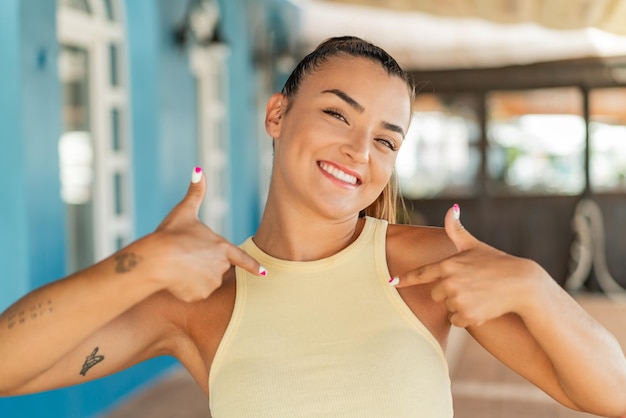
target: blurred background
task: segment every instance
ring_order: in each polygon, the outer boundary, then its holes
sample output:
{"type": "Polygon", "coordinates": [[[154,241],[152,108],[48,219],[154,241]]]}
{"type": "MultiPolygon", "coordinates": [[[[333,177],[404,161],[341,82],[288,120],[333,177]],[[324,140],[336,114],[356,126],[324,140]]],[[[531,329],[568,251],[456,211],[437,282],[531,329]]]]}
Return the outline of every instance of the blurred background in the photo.
{"type": "MultiPolygon", "coordinates": [[[[1,0],[0,5],[0,192],[0,311],[32,289],[92,264],[153,229],[185,193],[192,167],[200,164],[207,174],[208,190],[201,216],[205,223],[237,244],[256,231],[266,194],[271,166],[271,141],[262,127],[266,100],[280,87],[298,60],[326,37],[344,34],[359,35],[387,49],[413,76],[419,87],[411,128],[398,157],[396,172],[410,213],[405,222],[440,226],[446,209],[455,201],[461,204],[465,226],[480,239],[516,255],[533,258],[622,339],[626,269],[626,0],[1,0]]],[[[30,396],[0,399],[0,417],[82,417],[207,416],[207,403],[172,358],[154,360],[112,377],[81,386],[30,396]]],[[[500,368],[460,334],[454,334],[449,353],[458,417],[573,416],[500,368]]]]}

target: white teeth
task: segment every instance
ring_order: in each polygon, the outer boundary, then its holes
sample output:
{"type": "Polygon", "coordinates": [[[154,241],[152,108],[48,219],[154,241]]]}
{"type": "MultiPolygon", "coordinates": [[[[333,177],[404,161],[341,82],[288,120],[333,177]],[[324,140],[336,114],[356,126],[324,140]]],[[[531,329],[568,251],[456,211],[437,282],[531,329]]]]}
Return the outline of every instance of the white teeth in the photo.
{"type": "Polygon", "coordinates": [[[338,179],[347,183],[355,185],[357,182],[357,178],[354,176],[346,173],[333,166],[332,166],[323,162],[319,164],[321,169],[338,179]]]}

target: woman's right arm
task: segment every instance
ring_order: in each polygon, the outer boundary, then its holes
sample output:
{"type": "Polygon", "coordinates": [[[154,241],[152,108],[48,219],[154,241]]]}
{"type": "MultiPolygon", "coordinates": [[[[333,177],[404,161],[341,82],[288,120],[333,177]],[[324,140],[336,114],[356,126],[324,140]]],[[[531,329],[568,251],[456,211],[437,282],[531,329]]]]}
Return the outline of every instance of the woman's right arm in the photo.
{"type": "Polygon", "coordinates": [[[91,267],[29,293],[0,315],[0,396],[35,392],[78,383],[106,375],[131,366],[142,360],[171,351],[168,346],[177,333],[171,294],[183,302],[192,302],[206,298],[221,285],[223,274],[234,264],[259,275],[260,265],[240,249],[214,233],[197,219],[197,214],[204,195],[206,181],[203,175],[199,182],[191,184],[186,196],[172,211],[155,231],[91,267]]]}

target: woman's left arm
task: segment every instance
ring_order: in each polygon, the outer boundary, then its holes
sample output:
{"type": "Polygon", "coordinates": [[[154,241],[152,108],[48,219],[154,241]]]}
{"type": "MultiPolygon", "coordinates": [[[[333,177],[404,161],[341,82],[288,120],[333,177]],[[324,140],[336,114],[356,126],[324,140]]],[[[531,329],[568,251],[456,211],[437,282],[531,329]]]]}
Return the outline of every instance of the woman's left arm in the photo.
{"type": "Polygon", "coordinates": [[[433,300],[446,304],[452,325],[466,328],[477,341],[502,362],[539,387],[559,402],[571,408],[606,416],[617,417],[626,416],[626,359],[617,339],[596,321],[551,278],[545,270],[532,260],[511,256],[481,242],[464,229],[458,218],[458,210],[451,209],[446,215],[445,230],[459,252],[441,261],[420,267],[401,276],[398,287],[410,286],[434,282],[432,293],[433,300]]]}

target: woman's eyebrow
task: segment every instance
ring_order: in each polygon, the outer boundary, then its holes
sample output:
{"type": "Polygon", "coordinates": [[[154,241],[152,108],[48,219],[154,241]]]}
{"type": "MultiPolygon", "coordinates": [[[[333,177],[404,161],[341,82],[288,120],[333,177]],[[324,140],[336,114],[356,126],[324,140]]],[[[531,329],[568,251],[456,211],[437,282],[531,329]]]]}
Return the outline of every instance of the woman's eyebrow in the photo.
{"type": "Polygon", "coordinates": [[[399,126],[398,125],[383,121],[382,124],[382,125],[385,129],[390,130],[394,132],[396,132],[402,135],[403,139],[405,136],[405,134],[403,129],[399,126]]]}
{"type": "Polygon", "coordinates": [[[355,109],[356,110],[362,113],[365,109],[364,106],[359,103],[351,97],[346,93],[341,90],[337,89],[330,89],[322,91],[322,93],[329,93],[334,94],[343,100],[349,105],[355,109]]]}
{"type": "MultiPolygon", "coordinates": [[[[365,110],[364,106],[359,103],[345,92],[339,89],[328,89],[321,92],[324,93],[330,93],[336,95],[357,111],[361,113],[365,110]]],[[[382,124],[383,128],[395,132],[399,133],[404,138],[405,134],[403,129],[398,125],[383,121],[382,124]]]]}

